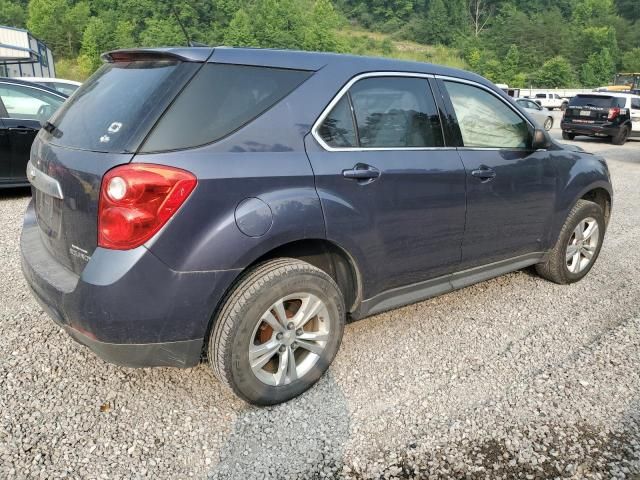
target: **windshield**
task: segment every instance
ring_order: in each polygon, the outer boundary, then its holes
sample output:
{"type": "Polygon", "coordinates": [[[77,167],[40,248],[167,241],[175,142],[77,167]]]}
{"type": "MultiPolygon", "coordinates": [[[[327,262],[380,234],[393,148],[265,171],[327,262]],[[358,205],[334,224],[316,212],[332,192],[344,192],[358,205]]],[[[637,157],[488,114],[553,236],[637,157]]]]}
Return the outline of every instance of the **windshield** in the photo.
{"type": "Polygon", "coordinates": [[[601,108],[624,107],[625,103],[625,99],[613,96],[591,95],[578,95],[572,99],[570,107],[594,107],[601,108]]]}
{"type": "Polygon", "coordinates": [[[131,152],[135,151],[152,126],[183,85],[195,72],[200,65],[166,60],[119,62],[104,65],[84,84],[78,90],[50,121],[48,128],[50,142],[62,146],[86,150],[115,153],[131,152]]]}

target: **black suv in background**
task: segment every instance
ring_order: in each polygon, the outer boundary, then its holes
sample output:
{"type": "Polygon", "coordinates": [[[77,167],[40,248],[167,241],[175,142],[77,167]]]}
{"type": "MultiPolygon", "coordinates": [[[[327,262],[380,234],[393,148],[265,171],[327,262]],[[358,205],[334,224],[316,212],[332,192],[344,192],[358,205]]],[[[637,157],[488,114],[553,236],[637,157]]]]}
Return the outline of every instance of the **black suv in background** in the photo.
{"type": "Polygon", "coordinates": [[[631,137],[640,138],[640,95],[607,92],[598,93],[580,94],[571,99],[570,103],[564,114],[561,125],[563,139],[572,140],[578,135],[609,138],[614,145],[622,145],[631,137]]]}

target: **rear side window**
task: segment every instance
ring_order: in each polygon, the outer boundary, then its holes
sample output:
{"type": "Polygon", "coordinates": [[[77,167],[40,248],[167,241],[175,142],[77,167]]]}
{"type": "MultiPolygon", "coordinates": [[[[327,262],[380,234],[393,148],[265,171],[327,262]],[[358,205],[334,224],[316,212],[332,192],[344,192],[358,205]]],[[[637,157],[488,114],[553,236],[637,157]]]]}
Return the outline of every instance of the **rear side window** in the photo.
{"type": "Polygon", "coordinates": [[[616,97],[614,96],[592,95],[578,95],[571,100],[570,105],[572,107],[586,107],[609,108],[615,107],[624,108],[625,104],[625,98],[616,97]]]}
{"type": "Polygon", "coordinates": [[[371,77],[356,82],[337,104],[325,119],[318,130],[320,136],[330,147],[391,148],[424,148],[445,146],[438,112],[427,80],[421,78],[403,77],[371,77]]]}
{"type": "Polygon", "coordinates": [[[527,122],[510,108],[502,101],[492,94],[481,88],[461,83],[446,81],[445,85],[454,109],[465,147],[486,148],[528,148],[531,144],[531,134],[527,122]]]}
{"type": "Polygon", "coordinates": [[[61,146],[94,151],[118,153],[136,151],[141,142],[157,119],[187,80],[191,77],[199,65],[165,60],[120,62],[103,65],[76,93],[50,121],[57,128],[51,129],[50,142],[61,146]]]}
{"type": "Polygon", "coordinates": [[[178,149],[199,146],[221,139],[256,118],[286,96],[310,76],[311,72],[306,71],[261,67],[220,64],[206,64],[178,97],[159,121],[143,145],[142,150],[146,152],[178,149]]]}
{"type": "Polygon", "coordinates": [[[635,110],[640,110],[640,98],[632,98],[631,101],[631,108],[635,110]]]}

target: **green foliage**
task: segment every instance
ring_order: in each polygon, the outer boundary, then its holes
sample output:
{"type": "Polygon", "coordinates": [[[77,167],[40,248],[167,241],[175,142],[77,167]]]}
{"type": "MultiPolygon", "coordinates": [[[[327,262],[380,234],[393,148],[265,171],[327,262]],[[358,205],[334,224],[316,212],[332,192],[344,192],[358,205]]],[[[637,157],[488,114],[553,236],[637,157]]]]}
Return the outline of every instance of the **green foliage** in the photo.
{"type": "Polygon", "coordinates": [[[625,53],[622,57],[622,72],[635,73],[640,72],[640,46],[625,53]]]}
{"type": "Polygon", "coordinates": [[[586,87],[596,87],[606,85],[611,81],[615,73],[615,63],[608,49],[604,47],[600,52],[591,54],[588,58],[587,62],[582,67],[580,80],[582,85],[586,87]]]}
{"type": "Polygon", "coordinates": [[[640,0],[173,0],[169,2],[150,0],[0,0],[0,24],[28,28],[52,48],[59,65],[58,70],[76,78],[91,74],[100,64],[100,54],[106,50],[142,46],[186,45],[188,39],[213,45],[224,43],[231,45],[345,52],[387,56],[446,64],[470,69],[495,81],[517,87],[536,85],[543,87],[578,85],[605,86],[615,71],[640,70],[640,0]],[[185,34],[176,17],[184,24],[185,34]]]}
{"type": "Polygon", "coordinates": [[[18,28],[24,28],[26,25],[26,2],[5,0],[0,0],[0,25],[10,26],[18,28]]]}
{"type": "Polygon", "coordinates": [[[551,88],[569,87],[575,85],[575,78],[572,66],[568,60],[560,56],[558,56],[546,61],[538,71],[532,76],[532,81],[535,86],[551,88]]]}
{"type": "Polygon", "coordinates": [[[68,57],[77,55],[79,50],[82,36],[90,15],[90,10],[87,2],[81,1],[72,5],[66,0],[30,0],[28,8],[28,15],[27,28],[35,35],[44,41],[59,55],[68,57]]]}

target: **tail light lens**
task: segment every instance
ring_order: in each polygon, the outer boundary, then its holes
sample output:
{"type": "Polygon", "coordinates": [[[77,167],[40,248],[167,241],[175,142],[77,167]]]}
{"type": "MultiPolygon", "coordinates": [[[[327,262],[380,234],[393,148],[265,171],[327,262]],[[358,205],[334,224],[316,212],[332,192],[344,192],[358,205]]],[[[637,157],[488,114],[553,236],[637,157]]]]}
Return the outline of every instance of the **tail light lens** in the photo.
{"type": "Polygon", "coordinates": [[[135,248],[141,245],[153,236],[175,213],[191,194],[197,183],[196,176],[184,170],[160,165],[146,164],[130,164],[114,168],[106,173],[102,181],[99,204],[98,223],[98,246],[105,248],[123,250],[135,248]]]}
{"type": "Polygon", "coordinates": [[[616,107],[614,108],[610,108],[608,114],[607,120],[611,121],[618,117],[620,113],[620,108],[616,107]]]}

